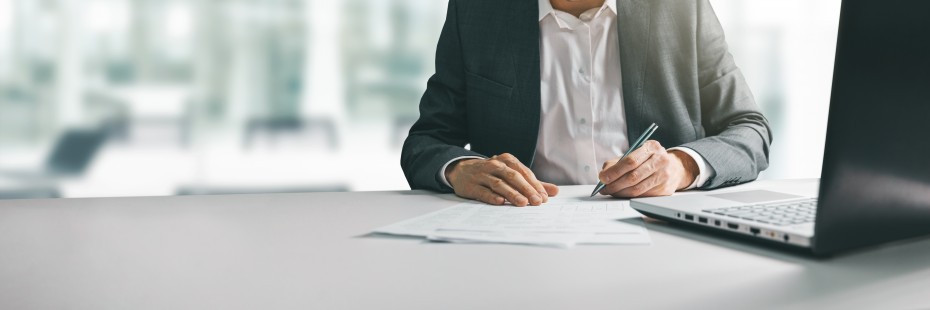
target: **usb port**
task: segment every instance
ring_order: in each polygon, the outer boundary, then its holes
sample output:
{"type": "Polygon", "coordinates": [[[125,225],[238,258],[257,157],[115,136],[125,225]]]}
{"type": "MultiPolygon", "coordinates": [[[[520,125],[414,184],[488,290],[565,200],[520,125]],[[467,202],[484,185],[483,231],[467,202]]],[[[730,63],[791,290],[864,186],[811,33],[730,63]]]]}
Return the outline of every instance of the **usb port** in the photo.
{"type": "Polygon", "coordinates": [[[727,226],[728,228],[736,230],[739,228],[739,225],[734,223],[728,223],[727,226]]]}
{"type": "Polygon", "coordinates": [[[694,217],[691,215],[685,215],[685,219],[689,221],[693,221],[694,217]]]}
{"type": "Polygon", "coordinates": [[[756,228],[750,228],[750,232],[754,235],[758,235],[760,233],[760,229],[756,228]]]}
{"type": "Polygon", "coordinates": [[[719,220],[715,220],[714,222],[715,226],[721,226],[721,221],[719,220]]]}
{"type": "Polygon", "coordinates": [[[702,217],[698,217],[698,221],[701,223],[707,224],[706,223],[708,222],[707,218],[702,217]]]}

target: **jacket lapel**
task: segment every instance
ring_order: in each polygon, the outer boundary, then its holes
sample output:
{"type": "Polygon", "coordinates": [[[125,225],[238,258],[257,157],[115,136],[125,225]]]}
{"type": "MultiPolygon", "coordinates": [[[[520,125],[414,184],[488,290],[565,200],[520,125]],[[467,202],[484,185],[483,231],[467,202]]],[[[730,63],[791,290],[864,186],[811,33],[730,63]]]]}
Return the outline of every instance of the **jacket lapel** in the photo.
{"type": "Polygon", "coordinates": [[[513,148],[515,156],[528,166],[532,166],[539,130],[541,104],[540,83],[540,33],[538,19],[538,0],[523,0],[521,1],[501,1],[509,4],[509,10],[513,15],[512,29],[502,31],[509,31],[512,44],[512,57],[515,73],[515,82],[512,103],[521,106],[521,110],[526,112],[522,115],[515,116],[515,129],[521,133],[518,137],[526,137],[514,142],[513,148]]]}
{"type": "Polygon", "coordinates": [[[640,135],[651,122],[645,118],[645,111],[646,107],[643,101],[643,92],[645,77],[647,56],[649,52],[650,24],[650,13],[649,0],[617,0],[618,31],[624,105],[628,132],[628,136],[631,140],[640,135]]]}

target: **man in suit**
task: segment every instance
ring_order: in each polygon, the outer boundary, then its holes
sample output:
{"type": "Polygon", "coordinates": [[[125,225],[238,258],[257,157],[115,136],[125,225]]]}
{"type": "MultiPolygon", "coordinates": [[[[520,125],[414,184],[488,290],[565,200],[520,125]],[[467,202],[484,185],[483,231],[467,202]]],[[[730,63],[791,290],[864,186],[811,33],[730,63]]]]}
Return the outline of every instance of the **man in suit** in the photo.
{"type": "Polygon", "coordinates": [[[420,105],[420,115],[403,146],[401,164],[411,188],[448,192],[491,204],[538,205],[559,192],[557,185],[606,183],[602,194],[625,198],[668,195],[676,191],[697,188],[710,189],[752,181],[767,167],[771,133],[728,49],[721,27],[708,0],[450,0],[447,16],[437,48],[435,73],[430,79],[420,105]],[[661,126],[650,141],[622,161],[616,160],[652,122],[661,126]]]}

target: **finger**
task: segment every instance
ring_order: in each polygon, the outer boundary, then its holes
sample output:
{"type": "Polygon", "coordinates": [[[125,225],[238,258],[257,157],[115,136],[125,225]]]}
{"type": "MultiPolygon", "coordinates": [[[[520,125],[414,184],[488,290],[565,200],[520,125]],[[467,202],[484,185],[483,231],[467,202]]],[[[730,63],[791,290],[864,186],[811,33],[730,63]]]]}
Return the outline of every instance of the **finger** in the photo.
{"type": "Polygon", "coordinates": [[[481,184],[489,188],[499,195],[503,197],[513,204],[513,205],[521,207],[525,206],[529,203],[528,199],[519,192],[510,186],[507,181],[500,178],[495,177],[491,177],[486,182],[486,184],[481,184]]]}
{"type": "Polygon", "coordinates": [[[476,186],[474,191],[471,196],[476,199],[485,203],[493,205],[503,205],[506,201],[504,197],[498,194],[489,188],[484,186],[476,186]]]}
{"type": "Polygon", "coordinates": [[[540,205],[543,201],[538,191],[528,182],[524,178],[522,174],[515,170],[505,166],[499,169],[497,169],[491,174],[505,181],[512,188],[518,191],[522,196],[526,198],[529,204],[536,206],[540,205]]]}
{"type": "Polygon", "coordinates": [[[637,184],[633,186],[624,189],[615,193],[611,195],[615,197],[626,198],[634,198],[643,196],[646,193],[663,183],[659,174],[654,174],[637,184]]]}
{"type": "Polygon", "coordinates": [[[651,140],[643,144],[643,146],[628,155],[616,164],[606,168],[600,172],[599,177],[600,181],[605,184],[611,183],[625,174],[638,167],[647,160],[655,153],[664,149],[657,141],[651,140]]]}
{"type": "Polygon", "coordinates": [[[550,183],[542,182],[543,187],[545,188],[549,196],[552,197],[556,196],[559,192],[559,188],[557,185],[550,183]]]}
{"type": "Polygon", "coordinates": [[[506,164],[510,168],[518,171],[531,186],[534,187],[542,199],[542,203],[548,201],[548,194],[542,183],[538,180],[533,172],[515,157],[510,154],[506,153],[501,155],[497,158],[506,164]]]}
{"type": "Polygon", "coordinates": [[[651,176],[659,170],[663,161],[659,160],[660,156],[652,156],[644,163],[635,169],[625,174],[613,182],[606,185],[604,189],[602,189],[601,193],[607,195],[615,193],[640,183],[647,178],[651,176]]]}

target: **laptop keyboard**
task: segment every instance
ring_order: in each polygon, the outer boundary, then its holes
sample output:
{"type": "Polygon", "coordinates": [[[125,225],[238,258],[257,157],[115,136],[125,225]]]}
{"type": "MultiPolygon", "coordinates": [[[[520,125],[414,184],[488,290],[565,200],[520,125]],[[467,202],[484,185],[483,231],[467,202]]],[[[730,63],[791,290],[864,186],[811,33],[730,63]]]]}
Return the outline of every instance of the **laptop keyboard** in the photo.
{"type": "Polygon", "coordinates": [[[701,210],[704,212],[736,218],[781,226],[808,223],[813,223],[815,218],[817,199],[814,198],[796,201],[772,203],[701,210]]]}

